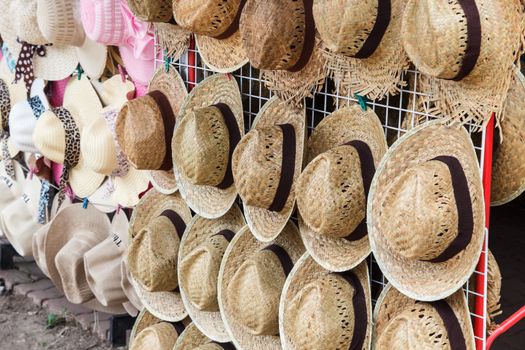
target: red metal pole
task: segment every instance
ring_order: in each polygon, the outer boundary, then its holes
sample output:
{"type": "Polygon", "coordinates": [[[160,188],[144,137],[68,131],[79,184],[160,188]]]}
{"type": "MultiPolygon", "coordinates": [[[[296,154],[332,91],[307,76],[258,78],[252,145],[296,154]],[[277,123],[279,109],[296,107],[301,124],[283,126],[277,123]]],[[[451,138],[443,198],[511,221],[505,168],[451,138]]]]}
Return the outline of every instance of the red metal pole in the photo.
{"type": "Polygon", "coordinates": [[[524,306],[516,312],[502,323],[490,336],[487,340],[487,345],[486,349],[489,350],[493,343],[500,335],[504,333],[525,317],[525,306],[524,306]]]}
{"type": "Polygon", "coordinates": [[[188,86],[188,90],[191,91],[196,84],[196,62],[195,41],[193,34],[190,39],[190,44],[188,52],[188,79],[189,83],[188,86]]]}

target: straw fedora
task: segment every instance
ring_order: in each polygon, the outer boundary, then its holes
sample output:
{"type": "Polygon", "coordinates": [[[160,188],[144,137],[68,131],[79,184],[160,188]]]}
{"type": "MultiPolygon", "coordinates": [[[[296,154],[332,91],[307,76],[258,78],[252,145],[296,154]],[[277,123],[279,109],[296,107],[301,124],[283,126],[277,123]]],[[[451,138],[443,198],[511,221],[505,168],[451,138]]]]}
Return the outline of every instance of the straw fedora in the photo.
{"type": "Polygon", "coordinates": [[[464,292],[460,289],[454,294],[445,299],[432,302],[420,302],[407,297],[388,284],[383,290],[377,301],[374,313],[375,326],[374,333],[375,349],[379,350],[396,349],[405,349],[409,350],[422,349],[458,349],[475,350],[474,335],[464,292]]]}
{"type": "Polygon", "coordinates": [[[215,341],[225,342],[230,340],[220,314],[217,297],[217,280],[222,258],[227,246],[237,232],[245,226],[244,218],[238,206],[234,204],[224,216],[216,219],[211,219],[195,216],[189,224],[180,243],[178,258],[178,273],[179,285],[183,302],[189,315],[197,327],[208,337],[215,341]]]}
{"type": "Polygon", "coordinates": [[[178,287],[177,272],[177,259],[180,240],[185,229],[191,218],[191,212],[178,193],[171,195],[164,195],[153,189],[143,196],[137,205],[131,218],[129,232],[131,237],[127,255],[127,265],[132,276],[135,289],[144,306],[156,317],[171,322],[179,321],[186,317],[187,313],[184,307],[178,287]]]}
{"type": "MultiPolygon", "coordinates": [[[[148,328],[157,324],[163,323],[172,325],[178,335],[177,338],[183,333],[187,325],[188,325],[192,322],[187,318],[181,321],[177,322],[168,323],[156,317],[150,313],[147,309],[143,309],[138,315],[133,325],[130,335],[128,345],[130,349],[134,346],[134,341],[137,336],[144,330],[148,328]]],[[[170,332],[166,332],[164,333],[173,334],[170,332]]],[[[172,350],[173,346],[168,349],[172,350]]]]}
{"type": "Polygon", "coordinates": [[[163,69],[158,69],[149,85],[147,95],[128,101],[120,111],[116,123],[116,133],[119,144],[131,165],[140,170],[150,170],[150,179],[156,189],[161,192],[167,194],[174,193],[177,189],[177,184],[173,173],[172,150],[171,144],[177,117],[187,93],[183,80],[175,69],[170,69],[168,73],[163,69]]]}
{"type": "Polygon", "coordinates": [[[179,336],[172,350],[236,350],[235,346],[230,342],[226,343],[220,343],[213,340],[209,338],[199,330],[195,323],[190,323],[186,328],[179,336]]]}
{"type": "Polygon", "coordinates": [[[368,231],[372,252],[386,278],[402,293],[416,300],[431,301],[445,298],[460,288],[472,274],[480,256],[484,234],[484,206],[483,193],[477,157],[468,133],[463,127],[446,126],[443,120],[436,120],[412,129],[396,141],[386,153],[377,170],[370,188],[367,209],[368,231]]]}
{"type": "Polygon", "coordinates": [[[310,137],[308,145],[308,156],[311,161],[299,177],[296,187],[298,209],[300,213],[299,226],[304,244],[317,263],[330,271],[346,271],[360,263],[371,252],[366,227],[366,203],[368,191],[376,168],[388,147],[381,123],[372,109],[363,110],[357,105],[340,109],[321,121],[310,137]]]}
{"type": "Polygon", "coordinates": [[[288,222],[283,231],[275,240],[265,243],[258,241],[252,234],[247,225],[237,233],[226,250],[221,265],[218,282],[218,294],[220,311],[228,333],[236,347],[243,349],[280,349],[278,317],[279,299],[286,279],[294,264],[304,252],[304,247],[301,241],[297,227],[292,222],[288,222]]]}
{"type": "Polygon", "coordinates": [[[214,75],[205,79],[191,91],[182,105],[180,115],[171,145],[174,159],[174,171],[180,193],[188,204],[198,215],[208,218],[216,218],[225,214],[236,200],[237,192],[235,187],[231,168],[232,156],[235,148],[244,134],[244,120],[241,96],[237,82],[233,79],[225,75],[214,75]]]}
{"type": "Polygon", "coordinates": [[[402,28],[400,32],[405,50],[413,63],[423,74],[420,85],[430,93],[428,100],[435,103],[434,112],[447,118],[464,123],[469,122],[480,126],[484,125],[494,112],[497,120],[501,117],[505,98],[514,72],[514,64],[517,63],[522,52],[522,40],[525,29],[522,6],[519,0],[499,0],[495,1],[479,0],[469,1],[468,8],[454,2],[443,4],[434,0],[411,0],[406,2],[403,18],[402,28]]]}
{"type": "Polygon", "coordinates": [[[245,217],[252,232],[256,238],[262,241],[271,241],[277,237],[289,219],[295,206],[295,183],[302,169],[306,132],[304,110],[292,106],[274,97],[267,102],[261,109],[253,122],[252,130],[240,141],[233,154],[232,167],[236,187],[243,201],[245,217]]]}
{"type": "Polygon", "coordinates": [[[155,28],[156,28],[158,44],[162,49],[163,53],[169,57],[172,62],[177,62],[189,47],[191,34],[192,33],[176,24],[170,23],[155,23],[155,28]]]}
{"type": "Polygon", "coordinates": [[[150,22],[168,22],[172,19],[173,15],[172,8],[172,0],[127,0],[127,4],[135,16],[139,19],[143,21],[150,22]]]}
{"type": "Polygon", "coordinates": [[[372,330],[372,302],[367,264],[363,262],[352,270],[336,273],[328,271],[319,265],[306,253],[301,257],[292,270],[285,283],[280,301],[279,314],[279,320],[280,336],[283,349],[333,349],[337,348],[346,349],[370,349],[372,330]]]}

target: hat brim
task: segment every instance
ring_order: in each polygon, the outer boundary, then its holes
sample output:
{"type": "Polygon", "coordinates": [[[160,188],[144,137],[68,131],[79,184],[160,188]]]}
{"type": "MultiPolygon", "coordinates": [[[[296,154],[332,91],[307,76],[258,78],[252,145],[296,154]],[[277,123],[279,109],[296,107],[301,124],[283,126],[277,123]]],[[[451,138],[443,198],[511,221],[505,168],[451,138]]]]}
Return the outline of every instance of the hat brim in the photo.
{"type": "Polygon", "coordinates": [[[169,23],[154,23],[157,30],[157,35],[160,45],[163,49],[168,51],[169,57],[174,61],[178,61],[180,58],[188,48],[190,43],[190,39],[191,33],[177,25],[169,23]]]}
{"type": "Polygon", "coordinates": [[[195,35],[195,41],[204,64],[216,72],[221,73],[230,73],[239,69],[248,63],[248,57],[242,45],[242,41],[239,31],[236,31],[231,37],[221,40],[202,35],[195,35]]]}
{"type": "Polygon", "coordinates": [[[91,78],[97,79],[101,77],[104,72],[106,66],[107,52],[107,47],[104,45],[91,40],[87,36],[82,46],[76,48],[77,53],[79,62],[85,73],[91,78]]]}
{"type": "Polygon", "coordinates": [[[194,322],[189,324],[178,338],[173,349],[173,350],[184,349],[194,349],[206,344],[211,343],[212,340],[202,333],[200,329],[196,325],[194,322]]]}
{"type": "Polygon", "coordinates": [[[129,341],[129,347],[131,348],[133,341],[138,334],[143,330],[153,325],[163,322],[163,321],[155,316],[145,309],[143,309],[139,314],[136,319],[131,331],[129,341]]]}
{"type": "Polygon", "coordinates": [[[82,154],[81,155],[78,164],[70,170],[69,181],[71,188],[75,194],[81,198],[89,197],[98,190],[106,177],[105,175],[96,172],[91,169],[85,162],[82,154]]]}
{"type": "Polygon", "coordinates": [[[125,207],[134,207],[139,201],[139,194],[145,191],[148,187],[148,182],[147,171],[138,170],[130,166],[127,174],[123,176],[112,177],[114,189],[112,196],[115,202],[125,207]]]}
{"type": "Polygon", "coordinates": [[[136,58],[133,52],[133,49],[124,45],[119,47],[119,51],[127,72],[131,78],[134,82],[144,86],[147,86],[154,74],[155,63],[155,59],[146,59],[136,58]]]}
{"type": "Polygon", "coordinates": [[[88,197],[90,204],[92,205],[100,211],[106,213],[110,213],[115,211],[118,205],[118,203],[114,200],[113,195],[114,191],[109,179],[102,183],[98,189],[88,197]]]}

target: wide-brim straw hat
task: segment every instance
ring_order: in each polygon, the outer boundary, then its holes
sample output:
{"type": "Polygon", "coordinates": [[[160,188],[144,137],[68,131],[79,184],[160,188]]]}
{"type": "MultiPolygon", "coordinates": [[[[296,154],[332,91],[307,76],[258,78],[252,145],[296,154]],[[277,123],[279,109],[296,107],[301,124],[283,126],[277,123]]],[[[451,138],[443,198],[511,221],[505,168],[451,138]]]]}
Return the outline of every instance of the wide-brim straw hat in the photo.
{"type": "Polygon", "coordinates": [[[445,299],[429,303],[414,300],[402,294],[391,285],[387,284],[378,299],[374,311],[374,318],[375,322],[374,333],[375,349],[380,350],[398,348],[412,350],[424,348],[460,348],[468,350],[475,350],[475,341],[468,307],[464,292],[460,290],[445,299]]]}
{"type": "MultiPolygon", "coordinates": [[[[251,131],[243,137],[236,148],[232,160],[232,167],[236,187],[243,201],[244,213],[250,229],[257,239],[268,242],[276,238],[289,220],[295,206],[295,183],[302,170],[306,139],[306,125],[304,108],[299,108],[282,101],[278,97],[273,97],[262,107],[253,122],[251,131]],[[282,128],[285,125],[292,125],[295,136],[295,145],[290,144],[283,147],[283,137],[278,144],[262,139],[259,130],[264,138],[266,130],[278,127],[282,128]],[[277,211],[273,211],[266,208],[253,206],[246,203],[247,196],[257,201],[260,197],[272,197],[274,204],[277,196],[284,197],[285,201],[281,209],[277,211]],[[287,159],[278,164],[260,154],[271,145],[281,153],[280,156],[285,155],[287,159]],[[291,186],[278,188],[281,178],[283,183],[287,183],[291,186]],[[264,171],[271,171],[276,168],[273,175],[264,171]],[[268,191],[267,185],[276,189],[268,191]],[[290,169],[283,171],[283,166],[290,169]],[[251,143],[256,143],[255,148],[251,143]],[[260,152],[256,152],[257,148],[260,152]]],[[[286,140],[292,140],[291,134],[286,136],[286,140]]],[[[282,129],[280,135],[285,135],[282,129]]]]}
{"type": "Polygon", "coordinates": [[[265,243],[258,240],[254,237],[247,225],[237,233],[227,248],[221,263],[218,282],[218,295],[220,311],[228,333],[236,347],[242,349],[281,349],[281,344],[278,333],[278,312],[280,289],[284,284],[286,276],[305,251],[297,228],[292,222],[288,222],[282,232],[275,240],[265,243]],[[276,328],[276,335],[254,335],[241,322],[243,318],[252,320],[255,326],[260,322],[272,322],[264,325],[276,328]],[[269,286],[276,289],[270,292],[277,293],[276,300],[266,300],[267,304],[260,299],[266,291],[254,288],[254,286],[269,286]],[[238,296],[240,286],[248,295],[238,296]],[[247,315],[241,315],[236,312],[240,307],[247,315]],[[282,278],[282,285],[274,277],[282,278]],[[267,271],[271,268],[265,266],[273,266],[276,270],[267,271]],[[268,315],[271,309],[276,315],[268,315]],[[243,276],[237,276],[238,273],[247,274],[243,276]],[[272,277],[271,281],[263,279],[272,277]],[[266,271],[260,271],[265,267],[266,271]],[[261,321],[261,317],[267,319],[261,321]],[[243,267],[248,268],[242,271],[243,267]]]}
{"type": "Polygon", "coordinates": [[[287,278],[280,300],[279,315],[279,327],[281,342],[284,349],[314,349],[323,347],[327,348],[370,349],[372,337],[372,301],[367,263],[363,262],[350,271],[334,273],[323,268],[314,261],[309,254],[305,253],[297,262],[287,278]]]}
{"type": "MultiPolygon", "coordinates": [[[[190,93],[182,105],[180,111],[180,117],[177,121],[177,129],[185,118],[189,118],[187,115],[198,110],[219,104],[225,104],[231,111],[235,118],[236,126],[241,137],[244,133],[244,121],[242,101],[241,96],[237,82],[231,76],[223,75],[213,75],[200,82],[190,93]]],[[[226,213],[233,204],[238,194],[234,183],[223,189],[218,187],[203,185],[194,185],[183,172],[181,164],[177,164],[174,158],[174,164],[173,168],[180,193],[189,206],[199,215],[208,218],[216,218],[221,216],[226,213]]],[[[172,148],[173,153],[177,153],[180,146],[177,142],[177,137],[173,137],[172,148]]],[[[231,148],[228,154],[228,166],[232,163],[231,148]]],[[[212,138],[215,130],[211,130],[208,137],[212,138]]]]}
{"type": "MultiPolygon", "coordinates": [[[[130,348],[133,344],[133,342],[137,335],[143,330],[149,327],[159,323],[166,322],[156,317],[152,314],[146,309],[142,309],[136,318],[132,328],[130,334],[128,345],[130,348]]],[[[191,322],[190,318],[186,318],[179,322],[175,322],[171,323],[175,328],[179,334],[179,337],[185,329],[191,322]]]]}
{"type": "MultiPolygon", "coordinates": [[[[366,234],[362,238],[355,240],[323,234],[314,228],[309,223],[317,222],[319,226],[334,225],[342,220],[336,216],[331,218],[329,213],[325,214],[316,208],[331,206],[324,203],[325,198],[340,198],[339,193],[344,196],[349,193],[351,197],[337,200],[335,205],[342,217],[362,218],[354,221],[361,221],[358,226],[364,225],[363,229],[366,233],[366,191],[364,185],[365,177],[372,179],[373,173],[363,174],[364,166],[359,160],[352,165],[358,172],[357,178],[362,180],[357,185],[346,182],[353,177],[351,173],[337,173],[337,163],[329,166],[329,170],[324,166],[331,163],[322,163],[324,153],[353,141],[364,142],[370,151],[373,158],[372,168],[364,171],[374,171],[388,148],[381,123],[372,109],[363,110],[357,105],[340,109],[321,121],[310,137],[308,145],[308,151],[309,165],[303,170],[297,186],[297,197],[298,209],[301,214],[299,218],[299,226],[302,238],[307,250],[316,262],[330,271],[345,271],[351,269],[362,261],[370,252],[370,244],[366,234]],[[331,194],[329,186],[325,187],[320,183],[329,183],[340,184],[339,189],[333,188],[338,194],[331,194]],[[336,179],[328,178],[325,172],[335,171],[340,177],[336,179]],[[359,204],[357,190],[364,194],[363,203],[359,204]]],[[[349,154],[348,149],[340,154],[349,154]]],[[[347,232],[350,236],[353,232],[347,232]]]]}
{"type": "MultiPolygon", "coordinates": [[[[224,216],[216,219],[207,219],[196,215],[189,224],[181,241],[178,258],[178,270],[179,286],[185,307],[197,328],[212,340],[220,342],[228,342],[230,338],[225,328],[218,305],[215,311],[201,310],[188,298],[188,293],[196,293],[200,295],[203,291],[202,286],[209,284],[208,281],[218,277],[208,275],[219,271],[223,250],[219,247],[219,243],[211,239],[215,236],[221,235],[228,243],[239,230],[245,226],[244,216],[238,206],[234,204],[224,216]],[[197,279],[202,280],[197,283],[197,279]],[[189,256],[191,260],[187,260],[189,256]]],[[[218,301],[215,293],[215,303],[218,301]]]]}
{"type": "Polygon", "coordinates": [[[205,65],[214,71],[220,73],[231,73],[243,67],[248,61],[245,50],[243,46],[239,32],[238,31],[230,37],[222,40],[203,35],[195,35],[195,41],[202,60],[205,65]]]}
{"type": "Polygon", "coordinates": [[[445,298],[460,288],[472,274],[480,256],[484,234],[484,200],[478,160],[469,134],[463,127],[447,126],[443,120],[435,120],[412,129],[394,143],[386,153],[377,170],[371,185],[367,208],[368,235],[374,256],[386,278],[401,292],[414,299],[428,301],[445,298]]]}
{"type": "Polygon", "coordinates": [[[201,332],[194,322],[189,324],[183,332],[178,338],[172,350],[191,350],[195,349],[202,350],[234,350],[235,346],[231,343],[220,343],[215,341],[211,339],[201,332]]]}

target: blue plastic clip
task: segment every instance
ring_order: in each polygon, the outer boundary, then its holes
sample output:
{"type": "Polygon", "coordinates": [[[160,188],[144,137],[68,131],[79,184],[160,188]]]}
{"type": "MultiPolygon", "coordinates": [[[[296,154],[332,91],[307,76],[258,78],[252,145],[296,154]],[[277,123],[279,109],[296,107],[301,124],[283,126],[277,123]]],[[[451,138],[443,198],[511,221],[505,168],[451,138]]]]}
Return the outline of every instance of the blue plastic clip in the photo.
{"type": "Polygon", "coordinates": [[[81,69],[80,63],[77,67],[77,79],[80,80],[81,80],[81,79],[83,72],[82,67],[81,69]]]}
{"type": "Polygon", "coordinates": [[[83,209],[87,209],[89,201],[87,197],[83,199],[82,206],[83,209]]]}
{"type": "Polygon", "coordinates": [[[367,106],[368,100],[366,96],[363,96],[356,93],[355,95],[354,95],[356,99],[357,99],[360,106],[363,111],[365,111],[367,110],[367,106]]]}

